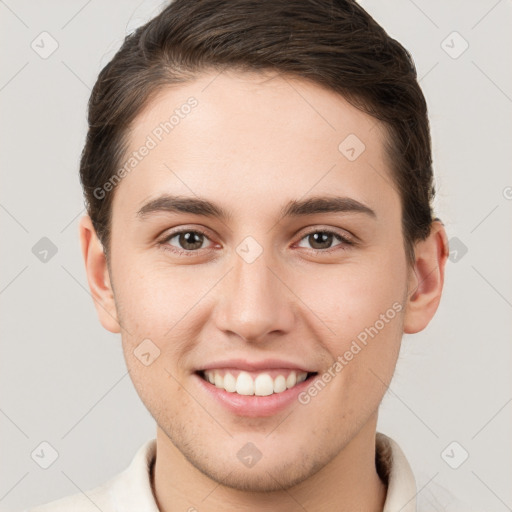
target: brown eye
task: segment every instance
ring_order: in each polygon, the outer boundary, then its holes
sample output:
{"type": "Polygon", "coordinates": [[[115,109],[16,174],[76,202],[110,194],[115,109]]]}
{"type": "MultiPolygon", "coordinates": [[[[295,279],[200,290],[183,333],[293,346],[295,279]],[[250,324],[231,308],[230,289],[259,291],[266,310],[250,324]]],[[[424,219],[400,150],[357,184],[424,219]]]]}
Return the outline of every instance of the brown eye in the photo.
{"type": "Polygon", "coordinates": [[[183,230],[178,232],[173,233],[160,242],[164,245],[170,246],[178,252],[195,252],[199,249],[201,249],[205,239],[209,238],[202,232],[194,230],[183,230]],[[176,244],[170,242],[176,238],[176,244]]]}
{"type": "Polygon", "coordinates": [[[317,230],[309,233],[304,236],[301,240],[306,240],[310,245],[311,249],[321,252],[327,252],[327,250],[339,245],[344,246],[349,245],[353,245],[351,241],[339,234],[333,231],[327,230],[317,230]],[[333,245],[333,239],[337,239],[340,243],[333,245]]]}
{"type": "Polygon", "coordinates": [[[314,249],[328,249],[332,244],[334,236],[332,233],[322,232],[316,232],[318,233],[309,234],[307,237],[309,242],[314,249]]]}

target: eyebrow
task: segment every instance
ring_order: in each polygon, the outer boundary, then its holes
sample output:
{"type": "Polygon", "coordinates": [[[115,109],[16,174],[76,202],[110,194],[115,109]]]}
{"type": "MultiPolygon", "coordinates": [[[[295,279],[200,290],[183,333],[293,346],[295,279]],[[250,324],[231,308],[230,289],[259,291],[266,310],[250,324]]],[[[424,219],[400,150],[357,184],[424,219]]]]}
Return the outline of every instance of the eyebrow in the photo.
{"type": "MultiPolygon", "coordinates": [[[[139,209],[136,215],[142,220],[156,213],[187,213],[212,218],[218,218],[224,221],[232,220],[232,214],[221,206],[203,198],[177,196],[165,194],[146,203],[139,209]]],[[[362,213],[376,219],[376,213],[371,208],[356,200],[348,197],[316,196],[303,200],[291,200],[280,210],[280,219],[288,217],[300,217],[325,213],[362,213]]]]}

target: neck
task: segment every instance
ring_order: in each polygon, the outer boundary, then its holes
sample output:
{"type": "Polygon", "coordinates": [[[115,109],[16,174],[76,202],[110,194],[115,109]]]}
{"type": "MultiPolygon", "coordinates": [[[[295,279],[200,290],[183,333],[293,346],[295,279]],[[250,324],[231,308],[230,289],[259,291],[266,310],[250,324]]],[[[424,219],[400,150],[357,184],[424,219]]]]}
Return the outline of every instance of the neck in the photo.
{"type": "Polygon", "coordinates": [[[245,510],[295,512],[307,510],[311,512],[334,510],[341,512],[352,512],[356,510],[364,510],[370,512],[382,512],[388,488],[378,475],[375,462],[375,437],[377,413],[371,419],[329,463],[309,478],[289,489],[264,493],[248,492],[227,487],[214,481],[194,467],[171,442],[167,435],[157,427],[157,455],[152,474],[153,490],[160,512],[190,511],[213,512],[220,510],[227,512],[245,510]]]}

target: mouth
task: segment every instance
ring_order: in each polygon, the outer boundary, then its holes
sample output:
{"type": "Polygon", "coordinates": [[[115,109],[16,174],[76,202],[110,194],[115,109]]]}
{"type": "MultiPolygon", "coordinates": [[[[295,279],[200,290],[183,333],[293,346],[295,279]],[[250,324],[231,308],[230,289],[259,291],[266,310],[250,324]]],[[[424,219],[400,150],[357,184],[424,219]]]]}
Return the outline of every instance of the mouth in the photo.
{"type": "Polygon", "coordinates": [[[308,372],[290,369],[271,369],[260,371],[247,371],[231,368],[219,368],[215,369],[200,370],[195,373],[203,380],[218,389],[235,395],[264,397],[272,395],[278,395],[296,387],[306,381],[314,378],[319,372],[308,372]]]}

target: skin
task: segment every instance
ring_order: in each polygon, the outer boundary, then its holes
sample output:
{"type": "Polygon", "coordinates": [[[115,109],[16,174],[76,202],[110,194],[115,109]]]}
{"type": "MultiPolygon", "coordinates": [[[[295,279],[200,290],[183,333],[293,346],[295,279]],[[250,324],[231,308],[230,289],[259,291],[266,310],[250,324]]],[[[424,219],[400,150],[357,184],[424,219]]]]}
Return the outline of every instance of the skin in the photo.
{"type": "MultiPolygon", "coordinates": [[[[441,297],[447,253],[447,236],[441,223],[434,221],[429,238],[416,244],[414,265],[407,264],[401,227],[401,205],[383,149],[384,131],[379,122],[351,106],[341,96],[301,79],[258,73],[204,73],[194,82],[166,88],[153,98],[134,122],[128,151],[139,149],[153,129],[192,95],[199,103],[114,189],[110,266],[88,216],[81,218],[80,235],[89,285],[102,326],[114,333],[121,333],[124,357],[137,393],[157,422],[157,455],[152,485],[160,510],[168,512],[196,507],[200,511],[235,510],[382,511],[387,491],[375,468],[375,436],[379,405],[394,372],[403,333],[415,333],[425,328],[435,313],[441,297]],[[228,411],[201,390],[194,370],[210,362],[231,357],[255,360],[278,357],[324,373],[362,331],[373,324],[396,302],[404,308],[306,406],[298,403],[270,417],[243,417],[228,411]],[[232,213],[229,221],[189,214],[161,212],[142,220],[135,214],[145,203],[163,193],[210,199],[232,213]],[[357,200],[375,211],[375,217],[360,212],[322,213],[300,218],[279,219],[279,211],[287,201],[320,195],[341,196],[357,200]],[[180,229],[204,229],[192,257],[174,253],[158,242],[180,229]],[[348,134],[356,134],[367,148],[355,161],[349,161],[337,148],[348,134]],[[261,246],[263,253],[249,265],[235,250],[248,235],[261,246]],[[133,355],[137,346],[148,337],[161,353],[148,367],[133,355]],[[236,454],[249,441],[263,454],[257,464],[247,469],[236,454]],[[323,245],[306,235],[327,229],[357,241],[349,246],[334,237],[323,245]]],[[[166,242],[167,246],[187,251],[177,235],[166,242]]]]}

